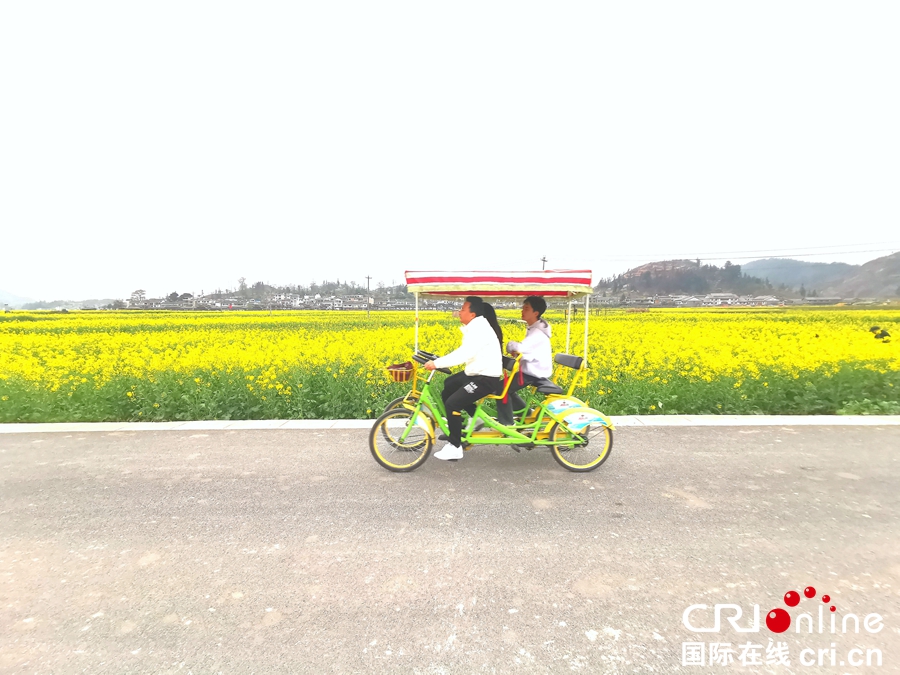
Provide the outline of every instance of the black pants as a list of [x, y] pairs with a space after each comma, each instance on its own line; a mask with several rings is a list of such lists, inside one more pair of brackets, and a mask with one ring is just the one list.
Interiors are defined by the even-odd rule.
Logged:
[[513, 410], [519, 410], [525, 406], [525, 403], [515, 392], [541, 379], [527, 374], [522, 373], [523, 384], [519, 384], [520, 378], [518, 373], [513, 377], [513, 381], [510, 385], [507, 394], [507, 402], [498, 401], [497, 405], [498, 413], [498, 421], [502, 424], [506, 426], [512, 425], [514, 421]]
[[460, 448], [461, 443], [462, 427], [461, 411], [466, 410], [470, 416], [474, 415], [477, 401], [487, 395], [499, 393], [502, 389], [502, 378], [476, 375], [471, 377], [463, 372], [458, 372], [448, 377], [445, 381], [441, 395], [448, 418], [449, 436], [449, 443]]

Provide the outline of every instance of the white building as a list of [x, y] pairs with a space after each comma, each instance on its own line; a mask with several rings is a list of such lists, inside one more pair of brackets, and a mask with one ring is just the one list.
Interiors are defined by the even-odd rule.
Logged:
[[703, 301], [703, 306], [711, 306], [732, 305], [736, 304], [738, 300], [738, 296], [732, 293], [713, 293], [706, 296]]

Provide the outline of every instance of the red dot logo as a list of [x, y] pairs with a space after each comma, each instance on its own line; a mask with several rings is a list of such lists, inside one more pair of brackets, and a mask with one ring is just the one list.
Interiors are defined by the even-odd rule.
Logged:
[[[786, 610], [779, 608], [774, 608], [766, 616], [766, 625], [772, 632], [781, 633], [785, 631], [790, 627], [791, 621], [790, 615]], [[796, 591], [790, 589], [783, 597], [784, 603], [789, 607], [794, 607], [798, 606], [801, 600], [800, 594]], [[803, 595], [808, 599], [816, 598], [817, 593], [815, 587], [811, 586], [806, 586], [803, 591]], [[822, 596], [823, 603], [829, 604], [831, 600], [831, 596], [826, 594]], [[829, 608], [831, 612], [836, 612], [836, 607], [832, 604]]]
[[790, 626], [791, 622], [791, 618], [787, 611], [781, 608], [777, 608], [770, 611], [766, 616], [766, 625], [773, 633], [784, 633]]

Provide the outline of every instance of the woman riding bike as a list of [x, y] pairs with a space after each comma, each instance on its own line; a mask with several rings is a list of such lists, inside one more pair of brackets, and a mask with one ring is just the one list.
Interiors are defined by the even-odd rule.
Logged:
[[[463, 341], [460, 347], [449, 354], [424, 364], [427, 371], [465, 364], [465, 371], [449, 376], [445, 381], [441, 397], [446, 408], [449, 437], [447, 445], [433, 456], [439, 459], [454, 461], [463, 458], [461, 411], [465, 409], [471, 416], [475, 411], [475, 402], [487, 395], [499, 393], [503, 389], [502, 347], [502, 334], [492, 307], [476, 296], [467, 296], [459, 312], [459, 317], [462, 324]], [[493, 318], [493, 323], [488, 319], [486, 315]]]

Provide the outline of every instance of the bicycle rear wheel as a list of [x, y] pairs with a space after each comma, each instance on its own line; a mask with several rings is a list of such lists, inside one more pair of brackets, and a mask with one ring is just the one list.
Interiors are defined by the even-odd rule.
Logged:
[[559, 442], [550, 446], [553, 457], [563, 467], [574, 472], [587, 472], [595, 469], [608, 459], [611, 452], [613, 443], [612, 430], [601, 424], [592, 424], [578, 432], [577, 436], [569, 429], [554, 422], [548, 433], [548, 440]]
[[374, 458], [382, 467], [395, 472], [406, 472], [417, 468], [429, 457], [433, 444], [433, 440], [426, 430], [413, 421], [414, 412], [401, 408], [389, 410], [381, 415], [375, 422], [369, 434], [369, 447]]

